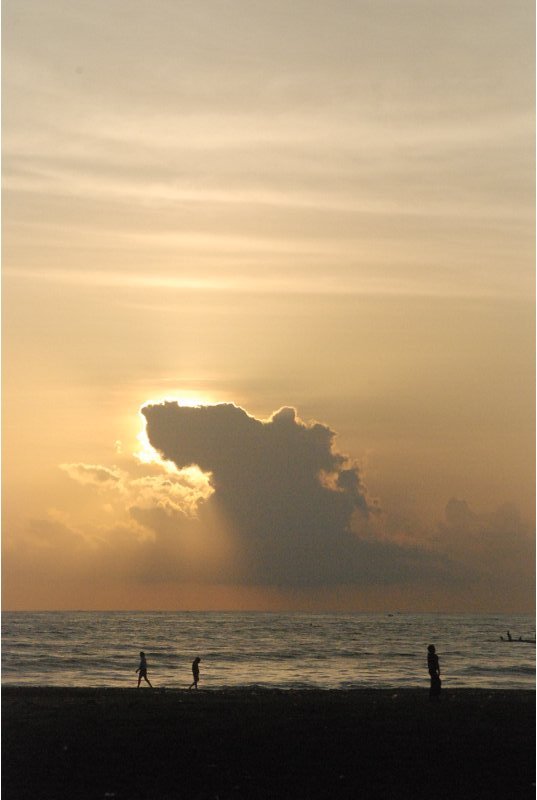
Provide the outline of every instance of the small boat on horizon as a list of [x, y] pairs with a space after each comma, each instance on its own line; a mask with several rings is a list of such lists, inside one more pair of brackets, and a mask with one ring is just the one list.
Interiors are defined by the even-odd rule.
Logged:
[[500, 636], [501, 641], [508, 643], [531, 643], [535, 644], [536, 643], [536, 639], [530, 640], [532, 639], [522, 639], [524, 638], [520, 637], [517, 639], [509, 638], [505, 638], [502, 636]]

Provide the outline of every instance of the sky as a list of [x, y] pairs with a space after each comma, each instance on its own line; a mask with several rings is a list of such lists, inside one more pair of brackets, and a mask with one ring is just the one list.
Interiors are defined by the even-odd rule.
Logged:
[[3, 599], [4, 609], [172, 609], [526, 611], [534, 607], [535, 434], [534, 271], [535, 19], [530, 0], [353, 0], [272, 0], [91, 0], [6, 0], [3, 9]]

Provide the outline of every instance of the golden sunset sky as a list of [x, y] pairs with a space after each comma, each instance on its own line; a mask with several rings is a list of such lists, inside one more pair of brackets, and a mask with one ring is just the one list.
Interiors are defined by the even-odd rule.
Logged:
[[533, 608], [534, 448], [534, 4], [527, 0], [319, 0], [153, 0], [92, 0], [5, 0], [3, 11], [3, 464], [3, 601], [5, 609], [360, 609], [524, 611]]

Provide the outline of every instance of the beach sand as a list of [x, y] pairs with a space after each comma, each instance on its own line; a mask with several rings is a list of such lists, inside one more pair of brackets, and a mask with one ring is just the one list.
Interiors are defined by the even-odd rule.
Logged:
[[445, 690], [439, 703], [429, 702], [427, 689], [327, 691], [265, 690], [184, 690], [33, 688], [3, 688], [2, 785], [5, 800], [91, 799], [105, 800], [207, 800], [287, 798], [310, 800], [321, 798], [362, 798], [366, 800], [497, 798], [522, 800], [535, 797], [535, 699], [532, 691]]

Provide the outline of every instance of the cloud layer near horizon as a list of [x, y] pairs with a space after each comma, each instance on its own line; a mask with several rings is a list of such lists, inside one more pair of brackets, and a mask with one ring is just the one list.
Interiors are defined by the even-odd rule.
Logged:
[[233, 404], [187, 407], [170, 402], [144, 406], [148, 440], [164, 460], [147, 464], [122, 456], [119, 465], [63, 464], [60, 469], [86, 493], [100, 502], [98, 523], [79, 523], [56, 510], [46, 519], [34, 520], [10, 556], [15, 567], [54, 579], [93, 577], [97, 586], [113, 582], [149, 586], [192, 583], [209, 586], [278, 587], [284, 590], [334, 588], [369, 589], [407, 586], [415, 598], [418, 586], [424, 592], [489, 592], [532, 592], [532, 535], [514, 506], [483, 514], [474, 513], [465, 501], [450, 499], [444, 519], [434, 530], [410, 529], [389, 519], [369, 497], [358, 465], [334, 448], [335, 433], [325, 423], [300, 421], [293, 407], [282, 408], [265, 421], [254, 418]]

